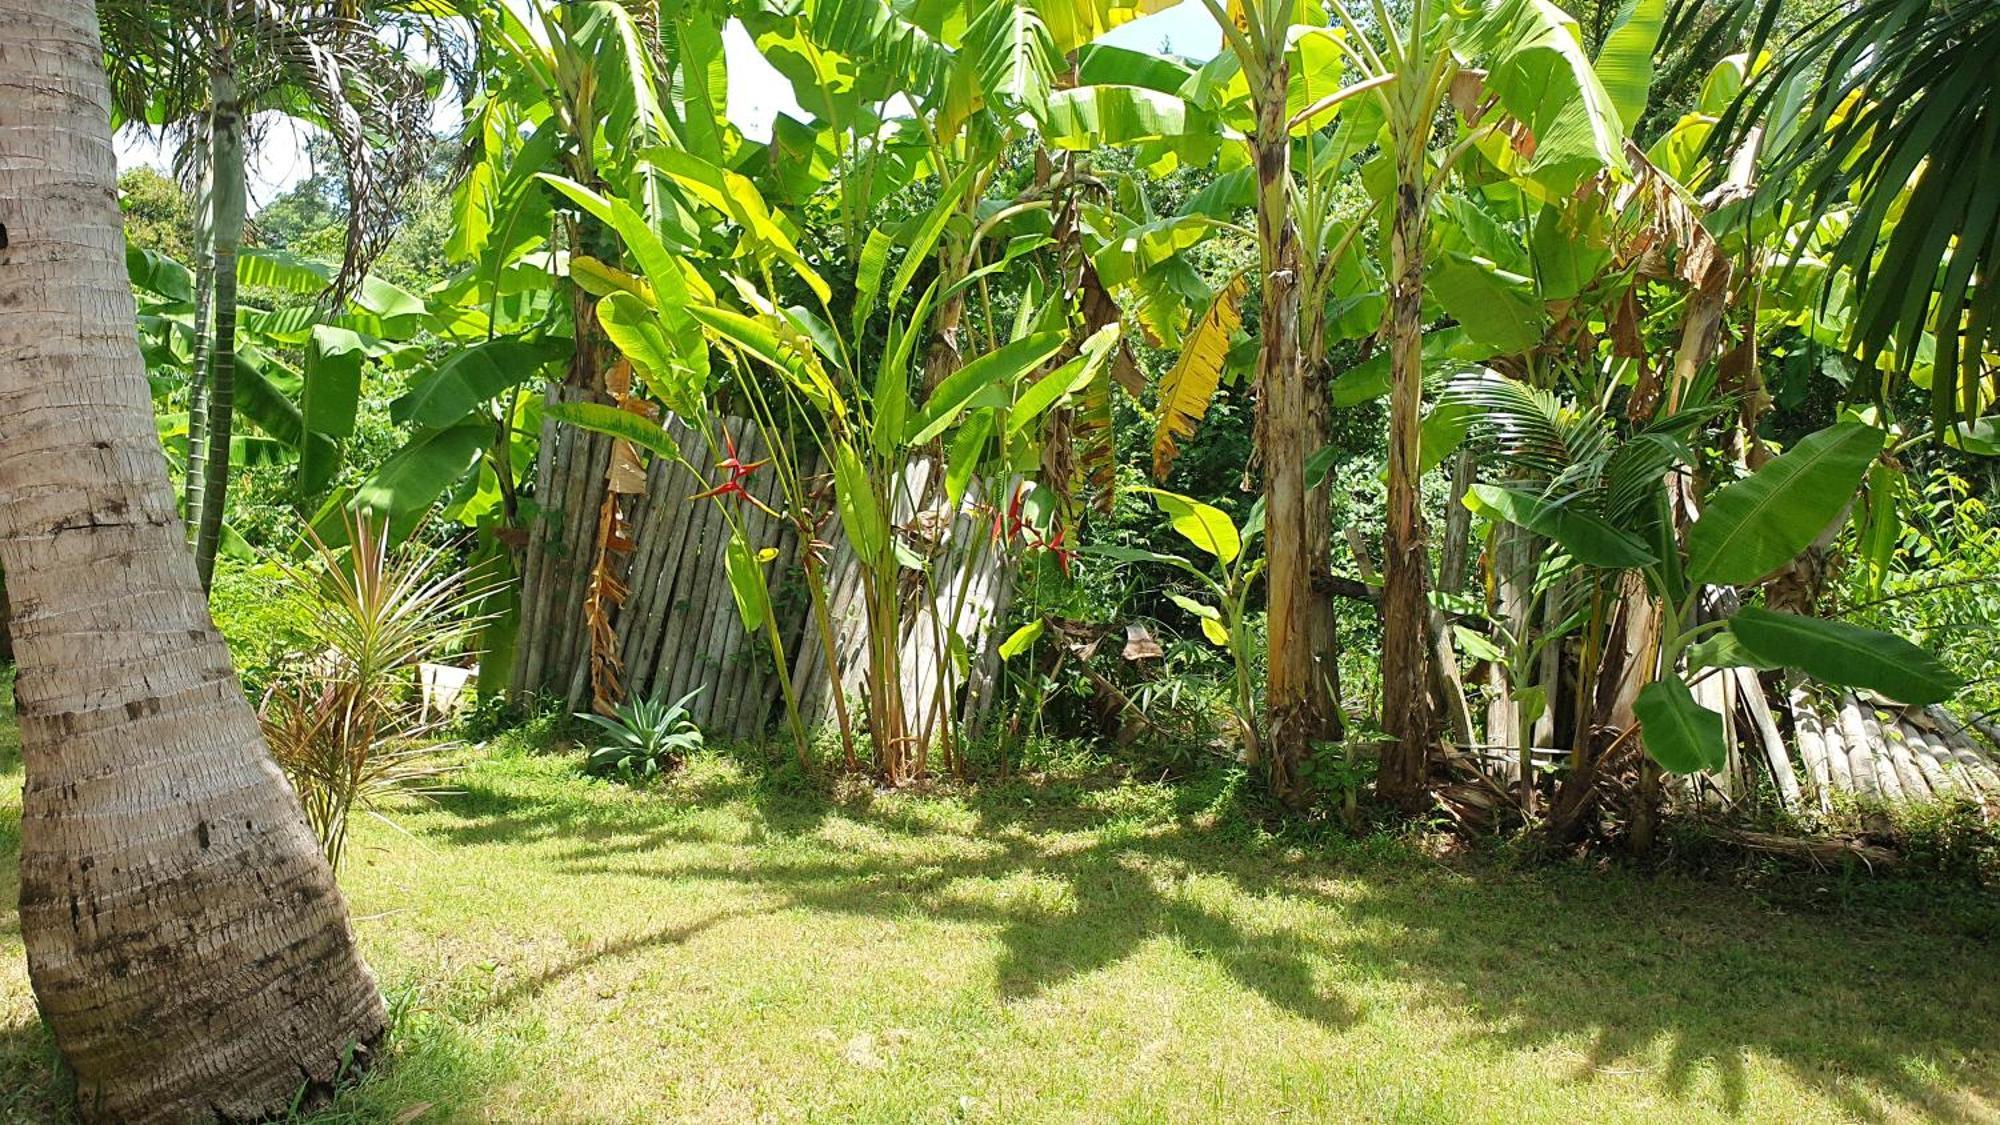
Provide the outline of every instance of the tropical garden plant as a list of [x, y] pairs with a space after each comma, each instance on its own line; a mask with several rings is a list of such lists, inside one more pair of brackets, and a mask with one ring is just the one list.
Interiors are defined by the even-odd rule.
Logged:
[[[21, 925], [48, 1025], [97, 1115], [271, 1117], [376, 1041], [386, 1014], [353, 945], [335, 882], [353, 813], [429, 780], [445, 732], [414, 712], [416, 663], [476, 658], [488, 706], [580, 715], [604, 733], [584, 768], [633, 779], [663, 773], [709, 740], [783, 740], [806, 777], [845, 769], [892, 788], [1023, 760], [1026, 743], [1088, 745], [1121, 766], [1257, 780], [1270, 827], [1334, 807], [1350, 831], [1391, 810], [1561, 843], [1649, 842], [1742, 762], [1736, 702], [1754, 700], [1766, 746], [1810, 725], [1805, 679], [1926, 723], [1976, 725], [1993, 700], [1990, 634], [1995, 359], [1992, 69], [1993, 3], [1203, 1], [1222, 46], [1199, 60], [1105, 34], [1165, 5], [1149, 0], [768, 3], [100, 4], [107, 54], [79, 4], [1, 4], [0, 157], [0, 294], [14, 351], [0, 381], [0, 539], [27, 736]], [[136, 214], [120, 261], [104, 128], [113, 119], [175, 138], [191, 217], [184, 246]], [[326, 134], [341, 185], [254, 217], [247, 180], [258, 115], [276, 112]], [[297, 618], [251, 652], [264, 697], [262, 744], [204, 602], [208, 589], [226, 629]], [[751, 48], [799, 102], [753, 131], [731, 111], [731, 72]], [[663, 653], [681, 687], [628, 667], [635, 631], [700, 613]], [[713, 598], [633, 597], [640, 561], [672, 556]], [[1717, 816], [1748, 818], [1789, 799], [1776, 760]], [[762, 686], [735, 732], [706, 718], [726, 681]], [[429, 230], [424, 269], [384, 268], [384, 246]], [[152, 966], [97, 1003], [115, 948]], [[187, 938], [246, 920], [240, 942], [204, 961]], [[278, 574], [309, 596], [243, 611]], [[462, 112], [449, 138], [427, 128], [441, 98]], [[758, 676], [713, 678], [725, 655]]]
[[632, 781], [652, 780], [666, 773], [689, 753], [705, 745], [702, 733], [689, 717], [687, 705], [700, 688], [670, 703], [649, 697], [622, 702], [610, 716], [585, 711], [576, 716], [601, 730], [586, 758], [586, 769], [594, 774]]
[[416, 705], [419, 665], [444, 659], [479, 623], [474, 611], [487, 597], [490, 579], [476, 570], [457, 568], [448, 549], [407, 542], [392, 547], [386, 523], [365, 515], [344, 518], [342, 546], [331, 546], [308, 528], [309, 560], [299, 565], [282, 564], [290, 581], [305, 594], [304, 632], [308, 643], [302, 662], [267, 690], [260, 712], [267, 745], [290, 781], [332, 869], [339, 871], [354, 808], [369, 810], [394, 794], [419, 793], [443, 773], [441, 720], [427, 719]]

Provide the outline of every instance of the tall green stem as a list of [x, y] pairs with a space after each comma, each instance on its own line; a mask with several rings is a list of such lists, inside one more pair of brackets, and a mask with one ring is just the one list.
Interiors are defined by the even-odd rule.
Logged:
[[194, 337], [189, 381], [187, 451], [183, 482], [184, 513], [192, 540], [206, 482], [209, 365], [212, 352], [212, 314], [214, 291], [213, 225], [213, 176], [210, 155], [210, 129], [204, 120], [195, 144], [198, 167], [193, 214], [193, 241], [196, 296], [193, 324]]
[[236, 360], [237, 264], [247, 207], [243, 111], [233, 70], [225, 62], [211, 76], [212, 112], [209, 159], [213, 177], [212, 226], [214, 269], [214, 339], [206, 387], [205, 450], [198, 510], [190, 514], [195, 526], [195, 557], [202, 588], [211, 587], [227, 494], [233, 430], [233, 403]]

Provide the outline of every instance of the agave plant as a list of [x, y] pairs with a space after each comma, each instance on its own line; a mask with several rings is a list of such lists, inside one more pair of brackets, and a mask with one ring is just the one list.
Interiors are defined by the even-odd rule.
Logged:
[[576, 716], [594, 724], [605, 732], [586, 760], [586, 770], [593, 775], [618, 777], [627, 780], [641, 780], [658, 776], [704, 745], [704, 735], [691, 719], [687, 705], [702, 689], [697, 687], [669, 705], [654, 697], [629, 701], [618, 706], [610, 716], [585, 711]]

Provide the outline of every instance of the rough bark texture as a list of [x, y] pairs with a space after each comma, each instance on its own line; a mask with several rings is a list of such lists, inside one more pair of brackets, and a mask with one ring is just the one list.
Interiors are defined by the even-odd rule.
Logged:
[[20, 668], [17, 690], [25, 768], [20, 917], [33, 988], [58, 1046], [76, 1074], [80, 1110], [87, 1120], [144, 1121], [279, 1116], [303, 1087], [330, 1083], [355, 1049], [365, 1052], [385, 1028], [383, 1002], [353, 943], [342, 898], [285, 782], [268, 755], [203, 601], [170, 489], [134, 331], [135, 309], [125, 275], [105, 84], [93, 8], [83, 0], [0, 0], [0, 539]]
[[1325, 568], [1325, 557], [1310, 557], [1304, 466], [1313, 449], [1308, 446], [1309, 411], [1298, 347], [1299, 281], [1297, 234], [1289, 212], [1290, 171], [1286, 105], [1288, 69], [1281, 54], [1271, 62], [1257, 104], [1258, 227], [1262, 281], [1258, 383], [1261, 404], [1267, 526], [1269, 771], [1274, 794], [1290, 802], [1303, 798], [1301, 770], [1314, 740], [1326, 737], [1325, 698], [1315, 667], [1315, 638], [1311, 623], [1314, 575]]
[[1392, 281], [1391, 308], [1392, 383], [1384, 560], [1382, 677], [1383, 685], [1383, 725], [1391, 737], [1383, 751], [1377, 783], [1378, 794], [1392, 802], [1411, 806], [1421, 801], [1427, 786], [1433, 722], [1428, 661], [1427, 544], [1419, 481], [1422, 389], [1423, 204], [1420, 197], [1424, 173], [1421, 146], [1403, 145], [1399, 158], [1399, 179], [1391, 232]]

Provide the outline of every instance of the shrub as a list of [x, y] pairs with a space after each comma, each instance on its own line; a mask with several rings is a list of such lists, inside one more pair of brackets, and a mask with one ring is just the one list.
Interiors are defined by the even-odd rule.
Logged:
[[253, 699], [261, 698], [288, 668], [297, 667], [314, 645], [311, 623], [310, 592], [291, 580], [281, 565], [271, 562], [248, 563], [225, 556], [219, 559], [210, 596], [211, 612], [216, 625], [228, 643], [246, 694]]

